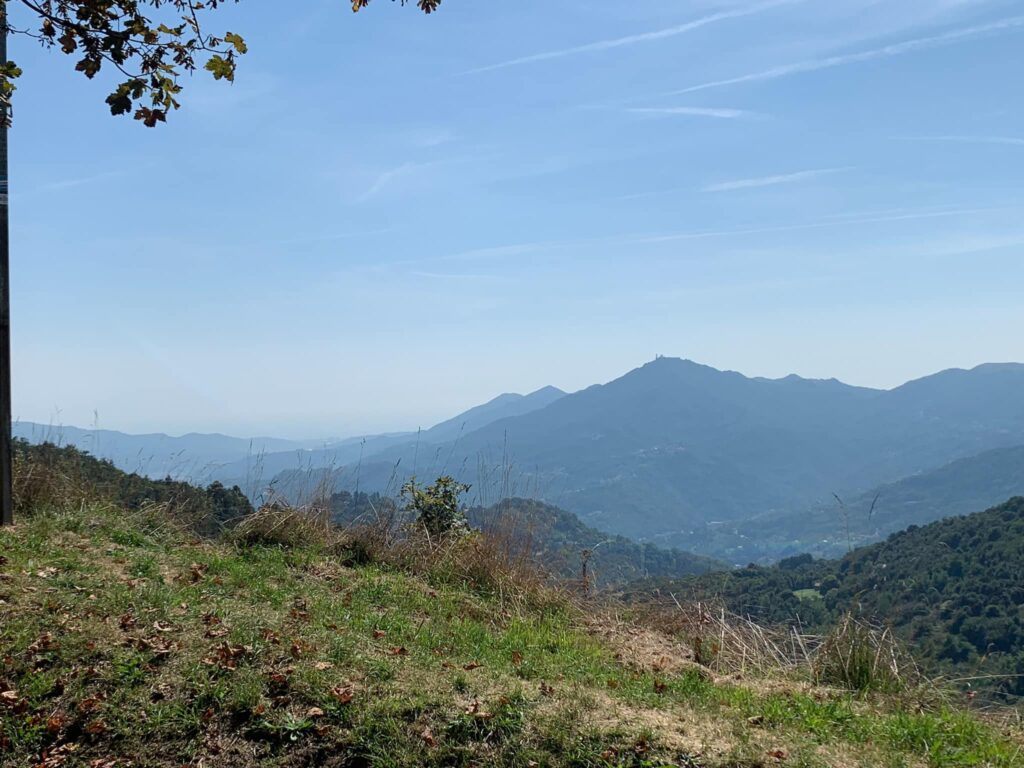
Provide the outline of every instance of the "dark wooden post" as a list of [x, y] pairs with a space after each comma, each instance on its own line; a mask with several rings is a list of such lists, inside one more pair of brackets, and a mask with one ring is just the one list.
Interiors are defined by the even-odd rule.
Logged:
[[[8, 176], [8, 130], [10, 119], [9, 98], [2, 95], [0, 102], [0, 525], [13, 525], [12, 472], [12, 414], [11, 381], [9, 255], [9, 199]], [[6, 0], [0, 0], [0, 63], [7, 64], [7, 39]]]

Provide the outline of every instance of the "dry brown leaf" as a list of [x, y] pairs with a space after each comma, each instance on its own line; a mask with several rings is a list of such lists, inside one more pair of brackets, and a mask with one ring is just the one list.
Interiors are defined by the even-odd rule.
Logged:
[[95, 711], [99, 706], [102, 700], [96, 696], [90, 696], [78, 702], [77, 708], [79, 712], [84, 714]]
[[463, 711], [466, 714], [482, 720], [492, 719], [493, 714], [481, 708], [481, 703], [478, 699], [474, 699], [473, 703]]
[[354, 690], [350, 687], [346, 687], [338, 686], [331, 689], [330, 694], [335, 701], [340, 704], [348, 704], [354, 699]]
[[97, 719], [89, 722], [84, 728], [85, 732], [91, 735], [97, 735], [103, 733], [107, 730], [107, 725], [103, 719]]

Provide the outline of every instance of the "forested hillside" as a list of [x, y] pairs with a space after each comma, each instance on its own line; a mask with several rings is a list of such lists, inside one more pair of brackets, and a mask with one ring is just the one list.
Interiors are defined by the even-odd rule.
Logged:
[[924, 525], [950, 516], [963, 515], [995, 505], [1008, 498], [1024, 495], [1024, 445], [995, 449], [951, 462], [931, 471], [922, 472], [847, 498], [830, 497], [805, 509], [767, 514], [735, 524], [704, 529], [692, 547], [735, 564], [772, 560], [808, 552], [820, 557], [840, 557], [852, 548], [877, 542], [892, 533], [914, 525]]
[[[809, 555], [791, 558], [769, 568], [755, 567], [656, 585], [671, 590], [681, 599], [720, 601], [731, 610], [764, 622], [796, 625], [813, 630], [823, 630], [849, 610], [868, 620], [891, 625], [931, 671], [959, 678], [985, 676], [974, 685], [990, 687], [1006, 695], [1024, 696], [1024, 498], [1018, 497], [987, 511], [948, 519], [894, 534], [883, 542], [855, 550], [839, 560], [813, 560]], [[640, 599], [650, 583], [634, 591], [632, 597]]]

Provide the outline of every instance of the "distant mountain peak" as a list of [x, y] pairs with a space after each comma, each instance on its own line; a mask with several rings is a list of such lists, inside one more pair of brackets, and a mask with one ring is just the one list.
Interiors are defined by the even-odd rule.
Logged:
[[552, 385], [547, 385], [526, 395], [526, 397], [533, 398], [550, 396], [553, 397], [560, 397], [566, 395], [566, 392]]

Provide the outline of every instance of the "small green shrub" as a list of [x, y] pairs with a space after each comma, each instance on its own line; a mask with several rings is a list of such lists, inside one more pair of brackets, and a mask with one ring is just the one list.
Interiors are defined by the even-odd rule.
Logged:
[[451, 476], [442, 476], [432, 485], [421, 488], [413, 477], [401, 487], [401, 495], [405, 502], [404, 510], [415, 515], [416, 523], [422, 527], [432, 539], [437, 539], [453, 535], [462, 535], [470, 530], [465, 513], [460, 502], [460, 497], [470, 490], [471, 486], [455, 481]]

